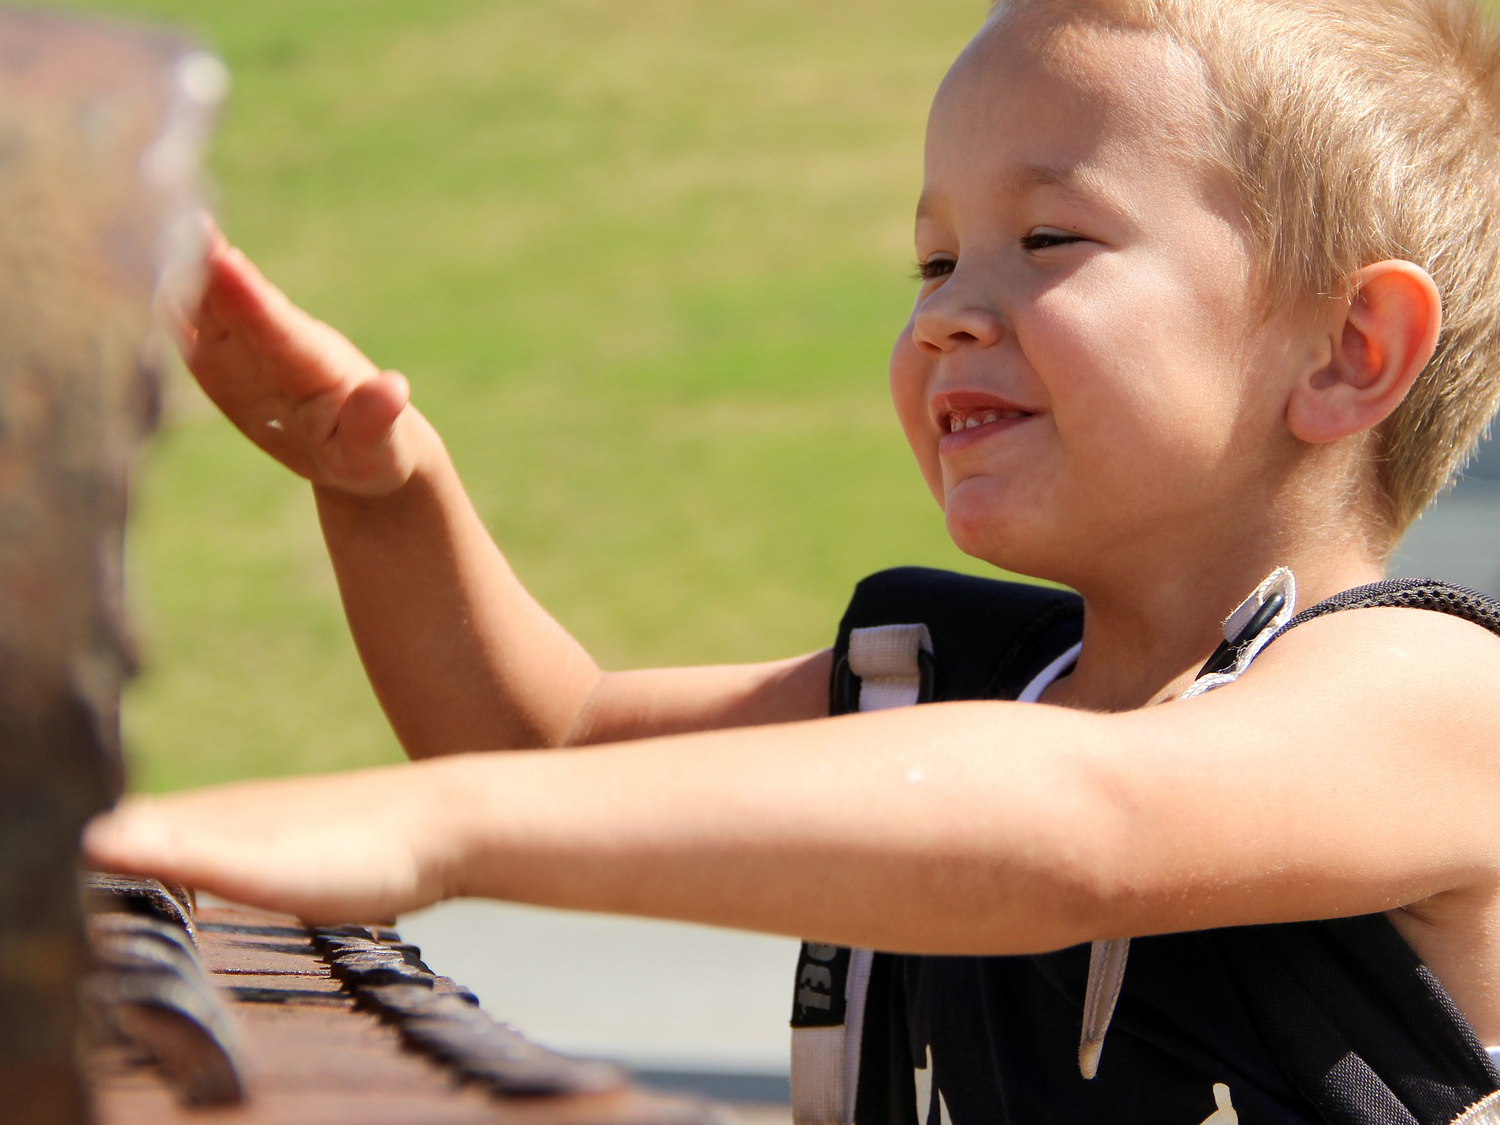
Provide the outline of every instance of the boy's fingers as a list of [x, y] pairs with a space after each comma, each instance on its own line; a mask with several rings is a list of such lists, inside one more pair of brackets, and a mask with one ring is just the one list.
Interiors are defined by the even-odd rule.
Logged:
[[402, 464], [396, 428], [409, 399], [409, 389], [403, 377], [383, 372], [344, 336], [299, 308], [204, 216], [204, 285], [196, 304], [171, 310], [168, 318], [188, 366], [208, 396], [253, 443], [298, 473], [319, 482], [370, 492], [387, 491], [403, 482], [411, 467]]
[[159, 303], [156, 314], [158, 321], [165, 329], [177, 350], [185, 359], [190, 356], [196, 346], [198, 331], [196, 324], [187, 314], [180, 302], [174, 298], [169, 298]]
[[212, 214], [206, 210], [200, 210], [199, 215], [199, 220], [206, 256], [228, 245], [228, 240]]
[[289, 299], [268, 279], [242, 251], [226, 242], [211, 251], [207, 261], [207, 280], [203, 307], [223, 325], [233, 325], [256, 334], [285, 335], [289, 316], [295, 309]]
[[201, 382], [241, 387], [257, 396], [268, 394], [288, 396], [288, 405], [355, 386], [379, 374], [375, 364], [337, 331], [301, 310], [238, 249], [225, 243], [212, 252], [206, 264], [206, 283], [201, 303], [189, 317], [195, 330], [188, 363]]
[[[368, 807], [395, 804], [409, 792], [406, 776], [373, 771], [368, 774], [241, 784], [153, 798], [131, 798], [89, 822], [82, 836], [84, 860], [97, 869], [169, 878], [236, 901], [316, 919], [388, 916], [432, 902], [437, 892], [424, 886], [409, 846], [391, 824], [369, 825]], [[372, 788], [379, 800], [361, 794]]]
[[295, 352], [303, 348], [307, 340], [333, 331], [303, 312], [238, 248], [221, 239], [209, 252], [205, 264], [205, 282], [202, 300], [196, 316], [200, 330], [217, 336], [237, 338], [260, 350], [270, 349]]
[[[244, 798], [236, 800], [230, 788], [197, 791], [160, 798], [126, 798], [116, 808], [93, 819], [82, 834], [82, 850], [85, 861], [99, 869], [169, 878], [208, 890], [223, 892], [237, 880], [253, 887], [260, 862], [275, 862], [279, 844], [276, 807], [252, 786], [243, 786]], [[252, 841], [259, 842], [260, 851], [246, 852]]]
[[137, 873], [142, 872], [165, 871], [178, 851], [179, 837], [164, 819], [154, 813], [146, 801], [130, 800], [95, 818], [86, 826], [82, 839], [83, 855], [87, 862], [100, 869]]

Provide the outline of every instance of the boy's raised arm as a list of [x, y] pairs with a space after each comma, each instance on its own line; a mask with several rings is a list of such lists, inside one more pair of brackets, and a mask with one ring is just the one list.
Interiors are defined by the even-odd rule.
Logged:
[[405, 377], [380, 369], [342, 335], [298, 309], [214, 230], [207, 257], [204, 294], [197, 307], [181, 314], [179, 328], [184, 358], [211, 400], [259, 447], [313, 484], [321, 523], [353, 634], [371, 682], [402, 744], [413, 758], [478, 748], [537, 747], [808, 717], [823, 710], [827, 657], [821, 655], [766, 665], [610, 674], [602, 672], [582, 647], [529, 596], [484, 528], [436, 431], [410, 403]]

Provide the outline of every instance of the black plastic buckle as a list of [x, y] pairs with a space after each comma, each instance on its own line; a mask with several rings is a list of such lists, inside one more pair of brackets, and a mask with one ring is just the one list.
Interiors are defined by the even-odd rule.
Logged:
[[1276, 591], [1263, 603], [1250, 620], [1235, 636], [1220, 643], [1198, 674], [1197, 678], [1225, 671], [1233, 667], [1245, 646], [1263, 631], [1285, 604], [1284, 596]]

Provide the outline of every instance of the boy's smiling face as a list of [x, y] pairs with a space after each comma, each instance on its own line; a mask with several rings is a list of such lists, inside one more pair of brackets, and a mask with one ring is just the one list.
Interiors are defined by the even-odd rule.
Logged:
[[1103, 551], [1125, 566], [1132, 550], [1159, 564], [1164, 550], [1191, 555], [1284, 476], [1294, 448], [1284, 428], [1286, 373], [1315, 359], [1318, 335], [1264, 314], [1249, 240], [1226, 176], [1203, 154], [1215, 125], [1200, 63], [1159, 36], [1055, 16], [1057, 4], [1050, 11], [998, 16], [968, 47], [942, 85], [932, 110], [916, 239], [922, 282], [912, 317], [892, 351], [891, 384], [897, 411], [926, 479], [945, 509], [950, 533], [960, 548], [997, 564], [1078, 584]]

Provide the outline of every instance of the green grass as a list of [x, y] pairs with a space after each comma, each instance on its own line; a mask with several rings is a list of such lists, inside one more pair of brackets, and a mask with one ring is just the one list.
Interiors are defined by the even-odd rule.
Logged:
[[[984, 0], [870, 0], [853, 7], [774, 0], [725, 5], [692, 0], [257, 0], [252, 4], [98, 0], [85, 6], [186, 27], [225, 56], [237, 83], [212, 156], [217, 207], [229, 232], [305, 307], [338, 325], [381, 363], [410, 374], [418, 402], [445, 434], [482, 512], [535, 592], [609, 666], [767, 658], [826, 644], [850, 585], [866, 571], [901, 561], [963, 566], [918, 478], [884, 398], [885, 355], [910, 303], [910, 232], [926, 103], [942, 71], [984, 13]], [[125, 707], [135, 786], [151, 791], [235, 777], [375, 763], [399, 756], [352, 654], [305, 488], [248, 447], [178, 375], [167, 425], [140, 468], [131, 544], [132, 599], [148, 662]]]

